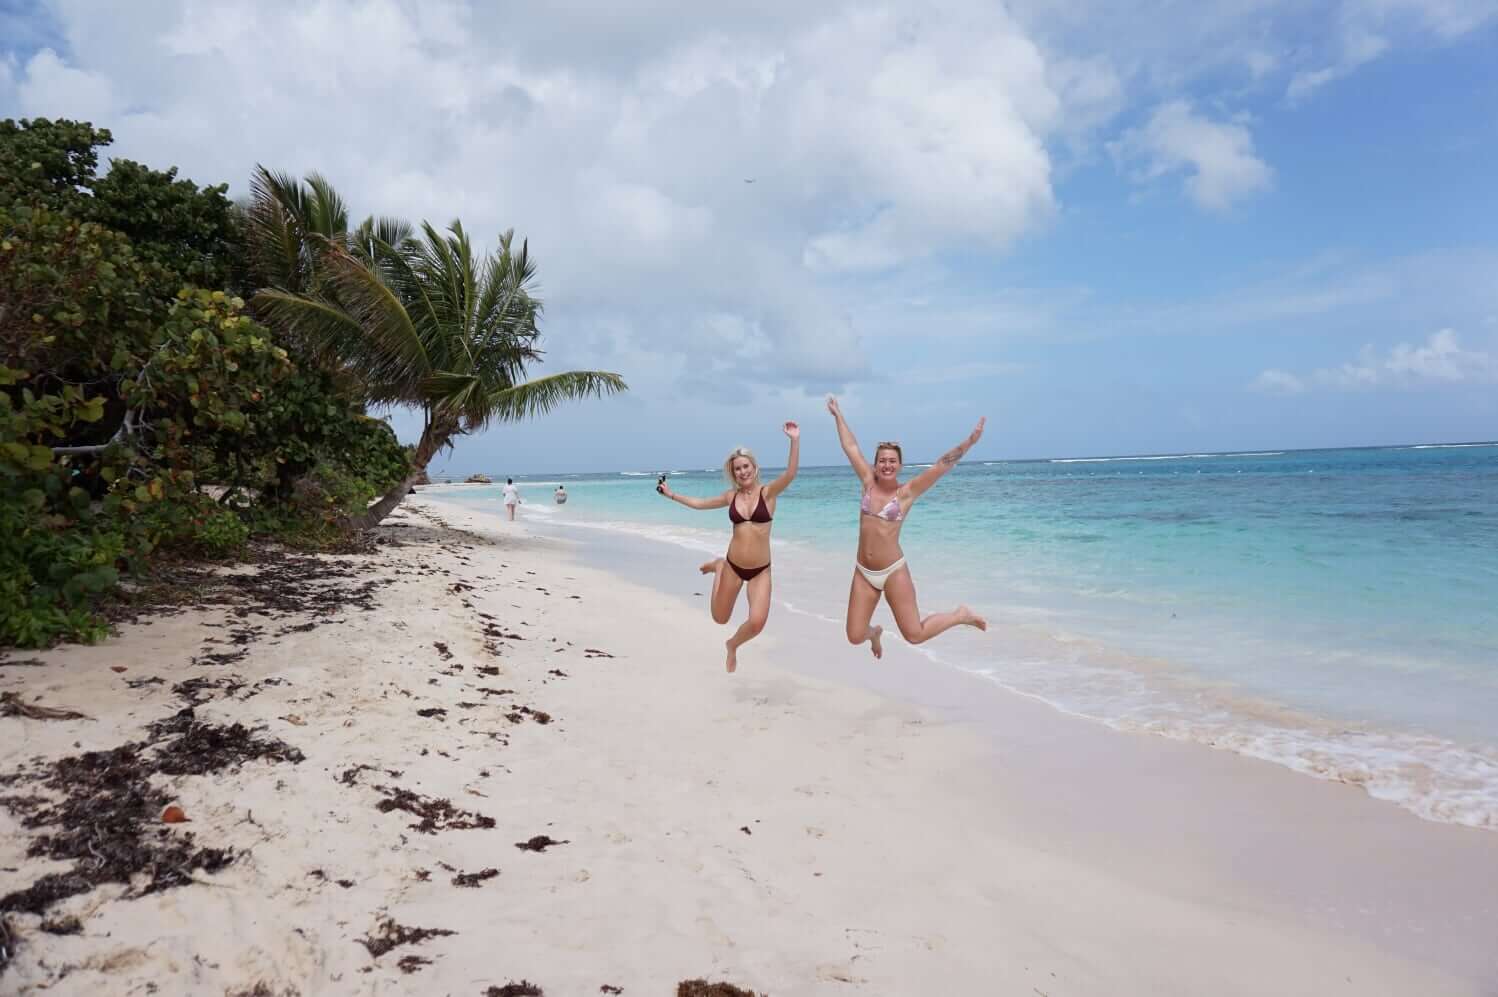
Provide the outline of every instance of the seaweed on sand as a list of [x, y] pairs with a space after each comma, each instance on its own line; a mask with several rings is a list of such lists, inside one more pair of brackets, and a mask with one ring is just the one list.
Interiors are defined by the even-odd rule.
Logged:
[[300, 763], [305, 757], [300, 750], [278, 739], [258, 737], [243, 724], [217, 725], [197, 721], [193, 707], [186, 707], [170, 718], [151, 724], [149, 728], [155, 740], [171, 737], [176, 738], [157, 750], [156, 771], [170, 775], [200, 775], [238, 767], [245, 761], [263, 759], [280, 762]]
[[544, 997], [544, 991], [538, 986], [523, 979], [518, 983], [510, 982], [503, 986], [490, 986], [484, 992], [483, 997]]
[[302, 752], [278, 740], [258, 738], [241, 724], [223, 726], [198, 722], [191, 707], [150, 726], [152, 741], [127, 743], [111, 750], [87, 752], [42, 765], [24, 777], [24, 781], [49, 793], [0, 797], [0, 803], [18, 816], [23, 827], [43, 830], [30, 841], [27, 855], [74, 863], [70, 870], [44, 875], [25, 888], [0, 897], [0, 910], [41, 914], [58, 901], [108, 883], [129, 884], [139, 875], [146, 880], [133, 895], [143, 895], [191, 883], [196, 869], [214, 872], [233, 862], [233, 850], [197, 846], [193, 833], [162, 826], [159, 816], [172, 797], [149, 780], [152, 775], [206, 774], [237, 766], [250, 759], [301, 762]]
[[679, 982], [677, 989], [677, 997], [768, 997], [749, 990], [724, 982], [711, 982], [698, 978]]
[[372, 957], [377, 958], [396, 947], [409, 944], [420, 944], [428, 938], [455, 935], [455, 931], [447, 929], [431, 929], [412, 927], [399, 924], [391, 918], [385, 918], [370, 936], [356, 941], [366, 947]]
[[522, 850], [544, 852], [546, 848], [557, 845], [571, 843], [566, 840], [555, 840], [546, 835], [536, 835], [524, 842], [515, 842], [515, 847]]
[[0, 717], [19, 716], [39, 720], [58, 720], [91, 719], [85, 715], [76, 711], [49, 707], [25, 703], [18, 694], [11, 692], [0, 693]]
[[455, 829], [492, 828], [496, 825], [493, 818], [455, 807], [449, 800], [425, 797], [400, 787], [374, 786], [375, 790], [387, 795], [376, 806], [383, 813], [400, 810], [421, 818], [420, 822], [408, 826], [423, 833], [433, 834], [440, 830]]
[[496, 868], [488, 868], [476, 873], [458, 873], [452, 880], [452, 884], [459, 887], [478, 888], [483, 881], [497, 877], [500, 873]]
[[41, 914], [57, 901], [88, 891], [104, 883], [129, 884], [137, 874], [148, 878], [137, 894], [147, 894], [190, 883], [194, 868], [214, 872], [233, 861], [232, 850], [196, 847], [192, 832], [174, 832], [162, 827], [155, 817], [171, 797], [148, 781], [156, 766], [142, 754], [143, 745], [132, 743], [107, 751], [89, 752], [57, 761], [38, 782], [57, 795], [56, 801], [39, 796], [3, 798], [0, 802], [20, 816], [23, 827], [54, 829], [32, 838], [27, 855], [74, 863], [69, 871], [46, 874], [27, 887], [0, 897], [0, 910]]
[[0, 974], [3, 974], [15, 951], [15, 943], [14, 936], [9, 927], [5, 917], [0, 914]]

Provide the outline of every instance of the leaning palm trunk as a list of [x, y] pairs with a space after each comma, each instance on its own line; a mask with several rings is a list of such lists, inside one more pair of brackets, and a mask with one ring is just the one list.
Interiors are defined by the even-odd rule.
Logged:
[[351, 529], [366, 530], [376, 527], [398, 507], [426, 470], [432, 458], [442, 448], [427, 430], [424, 434], [411, 458], [411, 466], [406, 477], [390, 489], [363, 513], [350, 518], [347, 524]]

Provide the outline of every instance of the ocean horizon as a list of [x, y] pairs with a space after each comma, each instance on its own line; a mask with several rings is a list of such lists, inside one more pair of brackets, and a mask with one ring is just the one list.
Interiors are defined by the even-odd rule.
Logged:
[[[943, 637], [917, 649], [932, 660], [1109, 726], [1209, 744], [1357, 786], [1430, 819], [1498, 830], [1498, 610], [1491, 595], [1498, 583], [1498, 441], [1370, 447], [963, 462], [915, 506], [902, 537], [925, 614], [964, 601], [989, 616], [990, 633]], [[828, 640], [840, 640], [856, 536], [858, 484], [849, 467], [804, 467], [777, 507], [774, 545], [775, 600], [783, 608], [827, 622]], [[523, 495], [522, 518], [543, 528], [609, 530], [678, 545], [696, 554], [721, 554], [729, 534], [722, 513], [695, 513], [654, 494], [654, 470], [515, 476]], [[724, 487], [720, 469], [670, 469], [675, 490], [710, 495]], [[497, 507], [498, 487], [474, 486], [448, 496], [467, 505]], [[565, 483], [570, 502], [555, 506], [549, 492]]]

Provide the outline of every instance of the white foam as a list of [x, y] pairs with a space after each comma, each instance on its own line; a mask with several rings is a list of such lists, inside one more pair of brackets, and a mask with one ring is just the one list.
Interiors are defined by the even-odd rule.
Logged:
[[1061, 464], [1136, 461], [1150, 461], [1200, 459], [1232, 457], [1273, 456], [1284, 455], [1284, 451], [1274, 451], [1270, 452], [1242, 452], [1200, 453], [1169, 455], [1128, 456], [1110, 457], [1078, 458], [1050, 458], [1049, 463]]
[[1392, 448], [1398, 450], [1448, 449], [1451, 448], [1485, 448], [1498, 447], [1498, 443], [1466, 443], [1462, 444], [1434, 444], [1416, 445]]

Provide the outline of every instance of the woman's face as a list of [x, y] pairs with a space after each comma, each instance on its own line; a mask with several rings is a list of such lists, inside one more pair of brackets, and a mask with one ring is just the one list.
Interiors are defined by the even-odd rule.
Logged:
[[874, 466], [875, 476], [881, 479], [893, 479], [897, 478], [902, 466], [902, 462], [896, 451], [887, 448], [879, 450], [876, 454]]
[[740, 487], [747, 487], [753, 482], [757, 473], [757, 468], [753, 461], [746, 457], [741, 456], [733, 459], [731, 470], [735, 483]]

